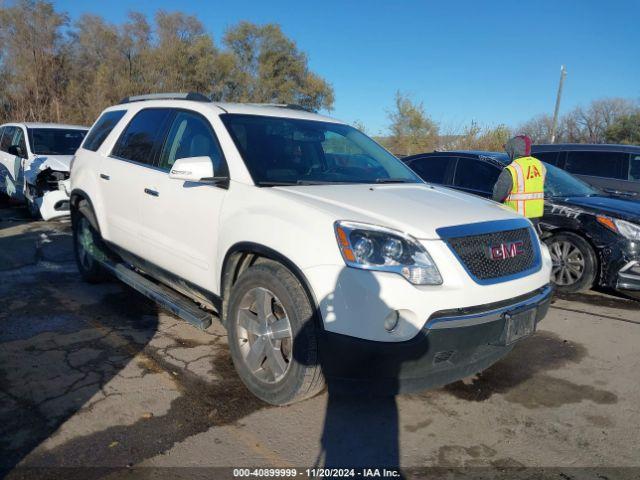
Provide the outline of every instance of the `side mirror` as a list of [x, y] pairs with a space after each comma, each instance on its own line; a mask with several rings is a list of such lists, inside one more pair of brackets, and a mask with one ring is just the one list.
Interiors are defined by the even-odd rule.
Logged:
[[17, 156], [23, 158], [25, 158], [25, 153], [20, 145], [11, 145], [8, 149], [8, 153], [12, 155]]
[[211, 183], [214, 179], [214, 172], [213, 163], [210, 157], [206, 156], [202, 156], [198, 157], [192, 157], [177, 159], [172, 166], [168, 178], [189, 182]]

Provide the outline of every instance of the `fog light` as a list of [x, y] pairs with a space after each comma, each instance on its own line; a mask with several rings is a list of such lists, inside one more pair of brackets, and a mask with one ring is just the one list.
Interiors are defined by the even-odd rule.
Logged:
[[384, 328], [389, 332], [393, 331], [397, 326], [399, 321], [399, 315], [397, 311], [392, 311], [386, 318], [384, 321]]

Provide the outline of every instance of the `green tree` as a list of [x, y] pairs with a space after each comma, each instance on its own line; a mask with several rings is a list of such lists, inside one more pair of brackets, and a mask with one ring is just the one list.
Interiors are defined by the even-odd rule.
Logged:
[[620, 117], [611, 125], [606, 129], [605, 136], [607, 142], [612, 143], [629, 144], [640, 145], [640, 111], [632, 114]]
[[224, 61], [231, 63], [230, 75], [223, 91], [219, 93], [220, 98], [251, 102], [286, 103], [298, 104], [313, 109], [332, 109], [334, 99], [332, 87], [324, 80], [309, 70], [307, 56], [298, 50], [296, 44], [285, 36], [279, 26], [274, 24], [258, 25], [248, 22], [240, 22], [238, 25], [228, 30], [224, 37], [224, 43], [230, 55]]
[[232, 101], [295, 103], [314, 109], [331, 109], [333, 105], [333, 90], [327, 82], [309, 69], [306, 55], [275, 24], [259, 25], [243, 22], [229, 29], [225, 36], [222, 49], [217, 47], [212, 37], [196, 17], [179, 12], [158, 11], [151, 23], [142, 13], [132, 12], [123, 24], [113, 24], [96, 15], [84, 15], [71, 26], [66, 14], [56, 11], [52, 3], [44, 0], [19, 0], [7, 6], [0, 0], [0, 121], [13, 120], [49, 121], [91, 124], [103, 109], [129, 95], [155, 92], [194, 91], [206, 94], [217, 100]]
[[412, 101], [410, 97], [398, 91], [395, 97], [394, 109], [388, 113], [390, 135], [383, 140], [385, 147], [397, 155], [409, 155], [435, 149], [438, 145], [438, 134], [439, 128], [437, 124], [427, 116], [422, 102], [418, 103]]

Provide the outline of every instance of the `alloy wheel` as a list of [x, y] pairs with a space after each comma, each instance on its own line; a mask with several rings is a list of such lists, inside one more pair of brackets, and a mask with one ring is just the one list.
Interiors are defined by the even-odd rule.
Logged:
[[286, 374], [291, 364], [293, 339], [290, 321], [282, 304], [273, 292], [261, 287], [257, 287], [246, 292], [241, 301], [235, 320], [235, 325], [240, 350], [244, 363], [254, 376], [263, 382], [272, 384], [280, 381]]
[[561, 286], [573, 285], [579, 281], [583, 275], [585, 270], [585, 258], [583, 254], [577, 246], [570, 242], [564, 240], [552, 242], [550, 246], [550, 253], [552, 261], [552, 269], [551, 278], [554, 283]]

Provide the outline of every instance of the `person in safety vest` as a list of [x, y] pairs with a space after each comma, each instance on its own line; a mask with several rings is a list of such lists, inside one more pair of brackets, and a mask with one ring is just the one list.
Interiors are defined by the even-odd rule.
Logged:
[[511, 161], [509, 165], [501, 172], [493, 189], [493, 200], [503, 203], [519, 213], [532, 220], [542, 217], [544, 213], [544, 185], [546, 174], [546, 169], [541, 161], [531, 156], [531, 139], [525, 135], [519, 135], [508, 140], [504, 147]]

